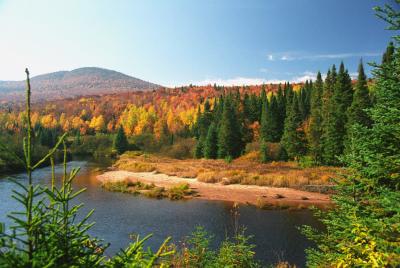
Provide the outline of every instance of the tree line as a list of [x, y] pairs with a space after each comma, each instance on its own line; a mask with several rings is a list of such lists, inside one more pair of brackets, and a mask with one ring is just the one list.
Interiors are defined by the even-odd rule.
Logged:
[[[364, 70], [363, 61], [359, 61], [357, 81], [353, 82], [343, 62], [340, 65], [338, 71], [335, 65], [330, 68], [324, 78], [318, 73], [315, 81], [306, 81], [300, 89], [294, 90], [290, 83], [279, 85], [276, 92], [267, 93], [264, 86], [259, 94], [254, 93], [248, 94], [233, 93], [223, 94], [216, 98], [205, 101], [203, 110], [198, 109], [197, 120], [193, 129], [193, 134], [196, 138], [195, 157], [199, 158], [203, 157], [212, 159], [219, 158], [235, 158], [243, 154], [246, 144], [256, 140], [260, 142], [260, 152], [262, 161], [277, 160], [298, 160], [305, 157], [314, 164], [337, 165], [341, 163], [339, 159], [348, 148], [351, 135], [351, 126], [357, 123], [367, 127], [371, 125], [371, 119], [366, 110], [372, 107], [374, 100], [373, 90], [369, 89], [367, 77]], [[269, 143], [279, 143], [281, 147], [274, 160], [270, 150]], [[384, 61], [390, 58], [394, 48], [391, 42], [383, 57]]]

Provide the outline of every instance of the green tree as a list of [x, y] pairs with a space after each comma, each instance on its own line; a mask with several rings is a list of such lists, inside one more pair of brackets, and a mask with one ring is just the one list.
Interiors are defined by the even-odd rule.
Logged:
[[[400, 198], [400, 146], [395, 146], [400, 144], [400, 51], [398, 45], [400, 38], [398, 34], [394, 39], [397, 41], [392, 61], [388, 61], [375, 68], [374, 73], [376, 84], [376, 104], [370, 110], [372, 124], [370, 128], [357, 123], [353, 125], [352, 135], [348, 152], [343, 159], [349, 170], [350, 174], [337, 180], [336, 194], [333, 198], [335, 206], [327, 212], [320, 211], [318, 215], [326, 226], [326, 231], [318, 232], [307, 226], [304, 231], [319, 247], [307, 250], [307, 263], [309, 267], [398, 267], [400, 263], [400, 235], [400, 212], [399, 208]], [[377, 9], [379, 15], [385, 18], [394, 30], [400, 30], [400, 15], [399, 8], [400, 1], [396, 1], [396, 10], [388, 6]]]
[[261, 123], [261, 137], [264, 141], [271, 142], [277, 142], [280, 140], [279, 121], [279, 113], [277, 101], [275, 95], [273, 95], [267, 107], [264, 107]]
[[217, 129], [215, 123], [212, 123], [209, 128], [208, 131], [207, 136], [205, 140], [204, 147], [204, 156], [208, 159], [216, 159], [218, 155], [218, 134]]
[[322, 115], [322, 104], [323, 84], [322, 77], [320, 72], [318, 72], [316, 81], [314, 87], [312, 88], [311, 95], [310, 112], [311, 112], [309, 124], [308, 140], [309, 148], [309, 152], [315, 163], [321, 163], [322, 159], [322, 146], [321, 142], [322, 132], [322, 124], [323, 120]]
[[234, 158], [238, 157], [243, 151], [243, 144], [240, 130], [241, 128], [238, 122], [236, 112], [232, 104], [231, 96], [227, 96], [224, 101], [223, 111], [218, 133], [218, 158], [224, 158], [229, 157]]
[[200, 136], [197, 141], [196, 146], [194, 152], [194, 157], [198, 159], [202, 158], [203, 156], [204, 158], [204, 138], [205, 140], [204, 136]]
[[120, 126], [114, 139], [113, 146], [114, 149], [120, 154], [124, 153], [129, 148], [129, 144], [123, 128], [124, 127]]
[[386, 50], [383, 55], [382, 58], [382, 64], [384, 64], [388, 63], [392, 61], [395, 50], [395, 48], [393, 42], [390, 42], [386, 49]]
[[279, 128], [278, 126], [279, 132], [279, 141], [281, 138], [283, 133], [285, 116], [286, 116], [286, 102], [284, 92], [283, 92], [281, 84], [279, 84], [277, 94], [277, 101], [279, 120], [278, 119]]
[[300, 113], [298, 109], [298, 94], [294, 93], [292, 101], [289, 112], [285, 120], [285, 124], [284, 131], [281, 142], [287, 153], [289, 159], [297, 159], [301, 156], [305, 154], [305, 136], [304, 132], [302, 128], [302, 122]]
[[353, 134], [352, 132], [353, 130], [352, 125], [359, 124], [366, 127], [371, 127], [372, 123], [368, 110], [372, 107], [372, 102], [370, 98], [367, 83], [367, 79], [364, 70], [363, 65], [361, 60], [358, 69], [358, 75], [357, 84], [356, 84], [352, 103], [347, 112], [348, 122], [347, 120], [346, 131], [347, 131], [345, 143], [345, 150], [352, 150], [349, 148]]
[[[346, 133], [345, 126], [347, 122], [347, 109], [351, 104], [353, 91], [351, 83], [351, 79], [343, 63], [341, 63], [337, 77], [332, 67], [331, 77], [332, 81], [328, 81], [325, 83], [330, 83], [335, 82], [333, 88], [333, 93], [327, 101], [325, 109], [323, 132], [323, 159], [326, 164], [337, 165], [339, 162], [338, 157], [343, 154], [344, 144], [344, 140]], [[329, 85], [331, 88], [332, 84]]]

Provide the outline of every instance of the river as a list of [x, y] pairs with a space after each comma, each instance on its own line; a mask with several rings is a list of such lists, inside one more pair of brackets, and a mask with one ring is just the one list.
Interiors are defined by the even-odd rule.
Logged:
[[[91, 219], [96, 223], [90, 230], [91, 235], [98, 237], [111, 244], [106, 253], [112, 255], [130, 242], [129, 234], [138, 234], [142, 237], [150, 233], [154, 235], [147, 244], [154, 249], [161, 244], [166, 237], [171, 236], [176, 244], [193, 231], [196, 226], [201, 225], [215, 237], [214, 247], [233, 233], [234, 219], [232, 215], [233, 203], [200, 200], [176, 201], [150, 199], [145, 197], [106, 191], [101, 188], [95, 177], [101, 173], [97, 170], [108, 165], [108, 161], [72, 161], [67, 164], [71, 167], [81, 167], [81, 171], [75, 180], [74, 188], [79, 189], [84, 187], [88, 189], [77, 198], [77, 202], [86, 204], [81, 212], [87, 212], [91, 209], [96, 209]], [[246, 234], [255, 236], [250, 241], [256, 245], [256, 257], [264, 264], [273, 264], [280, 260], [284, 260], [303, 268], [305, 264], [305, 249], [312, 244], [300, 234], [298, 227], [304, 224], [316, 227], [320, 226], [309, 210], [292, 211], [288, 210], [261, 210], [254, 207], [244, 205], [239, 207], [238, 224], [246, 228]], [[7, 214], [11, 211], [19, 209], [18, 203], [10, 197], [15, 184], [9, 180], [9, 176], [2, 176], [0, 180], [0, 222], [10, 223]], [[51, 169], [47, 167], [36, 170], [33, 176], [35, 183], [49, 184], [50, 180]], [[11, 176], [20, 181], [27, 181], [24, 173]], [[63, 171], [61, 166], [57, 165], [55, 174], [59, 174]]]

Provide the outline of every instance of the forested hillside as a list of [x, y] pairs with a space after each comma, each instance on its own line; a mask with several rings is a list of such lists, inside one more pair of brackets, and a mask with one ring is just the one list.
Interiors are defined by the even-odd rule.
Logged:
[[[81, 96], [99, 94], [105, 94], [136, 91], [143, 91], [156, 89], [161, 86], [114, 71], [101, 68], [91, 67], [85, 67], [69, 71], [62, 71], [46, 74], [36, 76], [32, 78], [32, 86], [36, 89], [32, 95], [33, 101], [60, 99], [69, 98], [77, 96]], [[25, 81], [0, 81], [0, 104], [6, 104], [10, 102], [20, 102], [24, 100]]]
[[[307, 81], [301, 84], [283, 84], [235, 87], [207, 86], [192, 86], [170, 89], [165, 88], [153, 91], [91, 96], [79, 98], [37, 103], [34, 109], [32, 120], [36, 136], [43, 146], [54, 144], [59, 133], [66, 132], [73, 136], [93, 135], [104, 133], [115, 133], [120, 125], [127, 136], [141, 136], [154, 143], [165, 144], [173, 144], [180, 138], [196, 138], [196, 146], [192, 155], [196, 157], [233, 159], [243, 154], [247, 145], [253, 144], [254, 149], [261, 150], [262, 161], [294, 159], [304, 161], [311, 165], [325, 164], [330, 165], [340, 165], [338, 158], [344, 152], [349, 133], [349, 126], [355, 122], [361, 122], [368, 125], [370, 120], [363, 109], [370, 107], [373, 101], [373, 82], [368, 80], [364, 72], [362, 61], [360, 62], [358, 79], [353, 82], [343, 63], [337, 69], [334, 64], [323, 77], [319, 72], [316, 81]], [[7, 133], [20, 133], [22, 128], [19, 124], [24, 115], [19, 106], [2, 107], [0, 115], [0, 129]], [[392, 53], [393, 48], [391, 44], [385, 54]]]

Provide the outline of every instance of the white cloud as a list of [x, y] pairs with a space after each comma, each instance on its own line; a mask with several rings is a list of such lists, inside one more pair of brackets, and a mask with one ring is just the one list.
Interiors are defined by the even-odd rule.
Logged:
[[234, 77], [236, 78], [224, 79], [219, 79], [221, 78], [213, 79], [207, 79], [199, 81], [192, 82], [191, 84], [196, 85], [211, 85], [216, 84], [222, 86], [233, 86], [252, 85], [256, 85], [274, 83], [282, 83], [285, 81], [283, 80], [271, 79], [247, 77]]
[[293, 83], [297, 83], [304, 82], [307, 80], [316, 80], [317, 73], [312, 72], [308, 71], [304, 71], [306, 72], [301, 73], [296, 76], [294, 76], [290, 79], [285, 80], [277, 79], [269, 79], [258, 77], [236, 77], [227, 79], [217, 78], [208, 78], [203, 80], [197, 81], [192, 81], [187, 83], [183, 83], [174, 85], [169, 85], [170, 88], [176, 87], [185, 86], [190, 84], [200, 86], [213, 85], [215, 84], [221, 86], [235, 86], [252, 85], [271, 84], [275, 84], [284, 83], [288, 81]]
[[268, 57], [269, 60], [273, 60], [277, 58], [282, 61], [305, 60], [313, 60], [336, 59], [342, 59], [356, 57], [371, 57], [380, 56], [381, 54], [382, 53], [375, 52], [371, 52], [349, 53], [336, 53], [318, 54], [314, 54], [295, 52], [281, 52], [279, 53], [269, 54]]
[[351, 75], [349, 76], [353, 79], [357, 79], [358, 77], [358, 72], [352, 72], [348, 74]]
[[289, 61], [294, 60], [294, 58], [288, 55], [284, 55], [280, 57], [280, 60], [285, 61]]
[[311, 80], [315, 81], [317, 76], [317, 73], [312, 73], [314, 72], [305, 71], [307, 72], [302, 73], [302, 75], [294, 77], [293, 77], [291, 81], [294, 82], [298, 83], [301, 82], [305, 82], [307, 80]]

